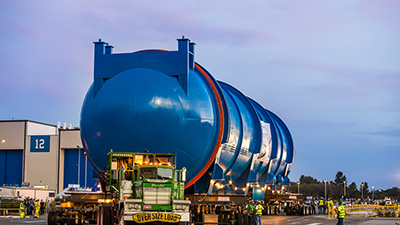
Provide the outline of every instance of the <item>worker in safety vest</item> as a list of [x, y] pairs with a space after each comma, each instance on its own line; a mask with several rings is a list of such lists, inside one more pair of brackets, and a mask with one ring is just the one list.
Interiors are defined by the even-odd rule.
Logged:
[[257, 201], [257, 205], [255, 209], [256, 209], [256, 225], [261, 225], [262, 223], [261, 224], [261, 219], [263, 208], [262, 203], [261, 205], [261, 201]]
[[39, 200], [37, 200], [35, 204], [35, 209], [34, 218], [39, 218], [40, 204]]
[[255, 225], [255, 208], [253, 200], [252, 202], [251, 200], [247, 206], [248, 217], [250, 222], [250, 225]]
[[20, 218], [24, 218], [25, 216], [25, 206], [23, 201], [21, 201], [20, 206]]
[[343, 203], [342, 199], [339, 199], [339, 205], [337, 209], [336, 210], [338, 220], [337, 225], [342, 225], [344, 224], [343, 221], [346, 214], [345, 211], [343, 204]]
[[334, 205], [332, 200], [330, 197], [327, 203], [328, 214], [328, 218], [333, 218], [333, 205]]
[[319, 213], [319, 214], [323, 214], [324, 208], [324, 202], [323, 198], [320, 198], [318, 207]]

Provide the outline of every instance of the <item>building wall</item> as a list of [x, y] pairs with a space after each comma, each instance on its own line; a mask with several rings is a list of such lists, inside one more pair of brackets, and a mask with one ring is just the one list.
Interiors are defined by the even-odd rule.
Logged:
[[38, 123], [31, 121], [30, 120], [27, 124], [27, 135], [57, 135], [57, 127], [54, 125], [50, 125], [46, 124]]
[[20, 150], [24, 149], [25, 127], [25, 121], [7, 122], [9, 121], [0, 121], [0, 140], [5, 140], [5, 142], [4, 143], [0, 142], [0, 149], [7, 150]]
[[0, 197], [13, 197], [17, 196], [20, 199], [24, 199], [28, 197], [30, 198], [42, 200], [44, 201], [49, 200], [54, 200], [55, 196], [55, 190], [51, 189], [39, 189], [35, 188], [19, 187], [21, 188], [13, 187], [1, 187], [0, 190]]
[[60, 129], [59, 133], [60, 137], [60, 148], [63, 149], [69, 149], [78, 148], [78, 145], [81, 149], [82, 147], [82, 145], [80, 135], [80, 130], [76, 129], [72, 130], [68, 130]]
[[[33, 146], [31, 140], [33, 136], [28, 136], [26, 145], [27, 147], [25, 150], [25, 182], [29, 182], [31, 186], [47, 186], [51, 189], [56, 189], [57, 185], [58, 159], [58, 135], [47, 135], [49, 137], [49, 152], [34, 152], [35, 146]], [[46, 135], [42, 135], [45, 137]]]

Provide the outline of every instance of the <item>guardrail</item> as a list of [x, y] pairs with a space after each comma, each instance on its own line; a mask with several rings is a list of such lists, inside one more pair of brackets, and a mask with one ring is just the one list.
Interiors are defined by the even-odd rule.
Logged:
[[[390, 204], [392, 205], [383, 205], [385, 206], [377, 205], [350, 205], [344, 206], [346, 213], [355, 212], [357, 212], [358, 218], [360, 217], [360, 212], [369, 212], [369, 214], [371, 218], [375, 216], [380, 217], [394, 217], [399, 218], [400, 210], [400, 205], [394, 204]], [[347, 214], [346, 217], [347, 219]]]
[[18, 215], [19, 213], [19, 208], [0, 208], [1, 215], [5, 216], [9, 214], [10, 214], [10, 212], [14, 211], [18, 212], [14, 214]]

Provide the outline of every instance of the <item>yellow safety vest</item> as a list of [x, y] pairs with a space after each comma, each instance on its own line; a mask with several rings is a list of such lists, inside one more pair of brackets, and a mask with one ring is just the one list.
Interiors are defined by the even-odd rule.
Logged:
[[331, 200], [329, 201], [328, 202], [328, 207], [332, 207], [333, 205], [333, 201]]
[[256, 215], [262, 215], [262, 205], [260, 204], [258, 205], [257, 206]]
[[20, 203], [20, 209], [23, 210], [24, 210], [24, 204], [22, 203]]
[[322, 200], [319, 201], [319, 206], [323, 206], [324, 205], [324, 201]]
[[343, 205], [339, 205], [337, 209], [338, 211], [338, 218], [344, 218], [345, 216], [345, 211]]

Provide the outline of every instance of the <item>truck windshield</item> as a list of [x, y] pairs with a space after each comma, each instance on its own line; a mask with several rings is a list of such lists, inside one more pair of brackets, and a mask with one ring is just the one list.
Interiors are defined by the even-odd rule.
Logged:
[[171, 168], [167, 168], [159, 167], [160, 168], [152, 167], [147, 167], [143, 168], [140, 168], [140, 172], [141, 176], [145, 179], [157, 179], [161, 180], [172, 179], [173, 172]]
[[157, 171], [158, 177], [158, 179], [172, 179], [173, 173], [172, 169], [170, 168], [165, 168], [159, 167]]

